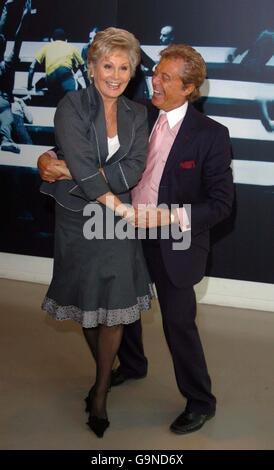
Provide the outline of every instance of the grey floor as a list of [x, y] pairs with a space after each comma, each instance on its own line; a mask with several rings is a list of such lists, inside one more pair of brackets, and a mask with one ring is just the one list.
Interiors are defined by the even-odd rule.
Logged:
[[274, 313], [201, 305], [198, 309], [198, 322], [214, 387], [214, 391], [218, 398], [218, 411], [215, 418], [209, 422], [198, 432], [184, 436], [173, 435], [169, 430], [169, 424], [184, 409], [184, 401], [177, 390], [170, 358], [163, 335], [158, 304], [154, 301], [153, 310], [143, 315], [144, 333], [144, 343], [150, 366], [147, 379], [128, 382], [110, 391], [108, 407], [111, 424], [103, 439], [98, 439], [86, 426], [83, 399], [94, 378], [94, 366], [78, 325], [68, 322], [58, 323], [45, 316], [40, 310], [40, 304], [47, 286], [6, 280], [0, 280], [0, 353], [1, 357], [0, 380], [0, 449], [124, 449], [181, 449], [274, 449]]

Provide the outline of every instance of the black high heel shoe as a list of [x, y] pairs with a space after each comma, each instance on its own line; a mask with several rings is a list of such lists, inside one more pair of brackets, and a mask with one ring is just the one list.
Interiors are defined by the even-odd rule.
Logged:
[[99, 418], [96, 416], [89, 416], [89, 420], [88, 420], [87, 424], [90, 428], [97, 436], [98, 438], [102, 438], [107, 428], [109, 427], [110, 423], [107, 418]]
[[[90, 390], [87, 396], [84, 400], [86, 404], [85, 411], [85, 412], [90, 413], [91, 411], [92, 394], [93, 394], [95, 386], [96, 385], [93, 385]], [[112, 387], [109, 387], [108, 392], [110, 392], [111, 388]]]
[[92, 395], [94, 391], [94, 387], [96, 386], [93, 385], [90, 390], [87, 396], [84, 400], [86, 404], [85, 411], [88, 413], [90, 413], [91, 409]]

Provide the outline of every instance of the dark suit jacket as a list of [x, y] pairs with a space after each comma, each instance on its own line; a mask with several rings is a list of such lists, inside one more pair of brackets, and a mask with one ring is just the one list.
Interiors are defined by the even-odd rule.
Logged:
[[[119, 194], [120, 199], [124, 202], [130, 202], [130, 189], [137, 184], [144, 170], [146, 162], [148, 136], [147, 121], [147, 112], [145, 107], [122, 96], [118, 98], [117, 115], [118, 132], [120, 147], [107, 163], [106, 158], [108, 154], [106, 127], [103, 102], [95, 87], [92, 84], [89, 88], [74, 92], [68, 92], [58, 105], [54, 120], [55, 128], [55, 138], [58, 149], [58, 158], [65, 160], [73, 178], [69, 181], [58, 181], [54, 183], [43, 183], [40, 191], [55, 198], [58, 203], [71, 210], [81, 211], [89, 201], [93, 201], [104, 193], [111, 191], [115, 194]], [[104, 168], [107, 183], [99, 171], [100, 166]]]
[[[227, 128], [200, 113], [189, 103], [187, 112], [168, 157], [160, 183], [158, 198], [158, 204], [164, 203], [168, 205], [175, 204], [181, 205], [186, 204], [191, 204], [191, 247], [187, 250], [176, 251], [172, 249], [172, 238], [160, 241], [164, 263], [170, 279], [177, 287], [186, 287], [198, 283], [204, 275], [209, 247], [209, 229], [228, 216], [231, 212], [234, 192], [231, 167], [231, 149], [229, 135]], [[158, 115], [158, 110], [151, 108], [149, 115], [150, 128]]]

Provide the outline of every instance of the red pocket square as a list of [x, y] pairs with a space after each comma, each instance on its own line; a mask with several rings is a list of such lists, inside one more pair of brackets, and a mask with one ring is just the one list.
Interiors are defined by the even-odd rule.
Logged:
[[181, 169], [191, 169], [195, 168], [196, 164], [194, 160], [190, 160], [188, 161], [179, 162], [181, 163], [179, 165]]

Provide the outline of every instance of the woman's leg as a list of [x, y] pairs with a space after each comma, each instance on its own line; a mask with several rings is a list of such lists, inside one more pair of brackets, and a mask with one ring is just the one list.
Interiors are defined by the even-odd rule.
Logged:
[[98, 326], [97, 347], [97, 360], [96, 381], [91, 400], [91, 415], [97, 416], [99, 418], [107, 418], [106, 404], [108, 391], [110, 383], [112, 367], [121, 342], [123, 331], [123, 325], [118, 325], [110, 327], [103, 325]]
[[97, 361], [97, 347], [98, 331], [98, 327], [94, 328], [83, 328], [83, 333], [84, 335], [95, 362]]

